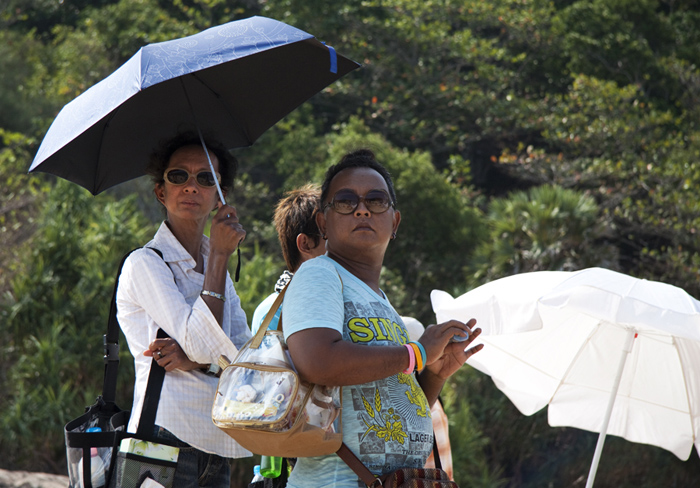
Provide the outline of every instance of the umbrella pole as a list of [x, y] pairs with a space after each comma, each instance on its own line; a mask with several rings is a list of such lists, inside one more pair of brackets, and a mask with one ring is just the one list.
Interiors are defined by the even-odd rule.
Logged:
[[[202, 146], [207, 158], [212, 174], [215, 175], [216, 173], [207, 148], [202, 134], [198, 124], [197, 125], [198, 133]], [[214, 178], [215, 185], [222, 203], [226, 206], [226, 202], [219, 183], [217, 178]]]
[[[192, 115], [194, 123], [197, 129], [198, 135], [209, 164], [212, 174], [217, 174], [214, 168], [199, 125], [197, 121], [196, 115], [191, 102], [187, 91], [184, 85], [184, 82], [180, 76], [179, 80]], [[214, 178], [215, 185], [222, 203], [222, 204], [226, 205], [226, 202], [224, 196], [217, 178]]]
[[597, 471], [598, 466], [606, 436], [611, 415], [617, 393], [628, 354], [631, 352], [633, 341], [637, 336], [636, 330], [632, 328], [628, 330], [628, 334], [624, 345], [610, 397], [605, 414], [604, 420], [595, 450], [587, 481], [585, 488], [592, 488]]

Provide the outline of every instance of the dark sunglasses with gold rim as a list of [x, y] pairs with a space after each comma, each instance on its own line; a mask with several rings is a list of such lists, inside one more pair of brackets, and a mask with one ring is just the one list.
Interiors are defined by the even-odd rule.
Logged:
[[164, 179], [174, 186], [181, 186], [187, 183], [190, 178], [194, 177], [197, 184], [202, 187], [211, 187], [215, 186], [217, 179], [220, 184], [222, 179], [217, 171], [214, 175], [211, 171], [202, 171], [196, 174], [191, 174], [186, 170], [178, 168], [170, 168], [164, 172]]
[[387, 192], [380, 189], [371, 190], [363, 197], [356, 194], [353, 190], [341, 189], [334, 195], [332, 200], [323, 207], [324, 211], [329, 207], [338, 213], [346, 215], [353, 213], [362, 201], [366, 207], [372, 214], [380, 214], [386, 212], [391, 207], [395, 208], [395, 204]]

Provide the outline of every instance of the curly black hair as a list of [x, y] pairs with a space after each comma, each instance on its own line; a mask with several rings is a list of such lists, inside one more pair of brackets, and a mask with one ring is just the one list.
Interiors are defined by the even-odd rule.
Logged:
[[[198, 135], [193, 132], [186, 132], [177, 135], [171, 139], [163, 143], [160, 148], [151, 154], [146, 170], [146, 174], [150, 176], [154, 184], [164, 183], [164, 173], [168, 166], [171, 157], [178, 149], [188, 146], [197, 146], [201, 147], [201, 141]], [[238, 165], [237, 159], [219, 142], [205, 138], [205, 144], [209, 151], [215, 155], [219, 162], [219, 166], [218, 171], [221, 177], [221, 186], [222, 190], [227, 191], [232, 190], [234, 179], [237, 173]]]

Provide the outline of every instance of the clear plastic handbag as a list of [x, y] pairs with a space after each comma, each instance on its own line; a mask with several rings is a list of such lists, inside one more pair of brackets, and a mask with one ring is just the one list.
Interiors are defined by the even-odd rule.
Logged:
[[283, 300], [284, 289], [277, 298], [255, 336], [242, 347], [234, 361], [230, 363], [223, 357], [219, 360], [222, 371], [212, 409], [212, 422], [253, 453], [269, 456], [292, 457], [319, 456], [335, 452], [342, 444], [341, 411], [341, 388], [309, 384], [301, 381], [294, 367], [281, 331], [267, 329], [271, 318]]

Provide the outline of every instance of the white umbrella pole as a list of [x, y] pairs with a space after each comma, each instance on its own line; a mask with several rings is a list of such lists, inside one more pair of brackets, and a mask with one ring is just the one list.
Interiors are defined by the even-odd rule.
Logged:
[[618, 369], [611, 392], [605, 415], [604, 421], [599, 436], [585, 488], [592, 488], [596, 474], [599, 462], [602, 452], [612, 411], [626, 361], [628, 355], [631, 351], [634, 339], [638, 336], [635, 329], [629, 329], [625, 344], [619, 362]]
[[[204, 151], [207, 157], [208, 162], [210, 168], [213, 175], [216, 175], [216, 172], [214, 168], [210, 157], [209, 152], [203, 137], [200, 129], [198, 125], [197, 126], [198, 134]], [[217, 178], [214, 178], [215, 185], [222, 203], [225, 205], [226, 203], [222, 190]]]
[[[183, 81], [180, 76], [180, 83], [192, 114], [193, 120], [197, 129], [198, 135], [201, 143], [209, 164], [212, 174], [217, 174], [214, 168], [200, 128], [191, 102]], [[215, 185], [219, 195], [221, 201], [225, 206], [226, 202], [222, 190], [217, 178], [214, 178]]]

